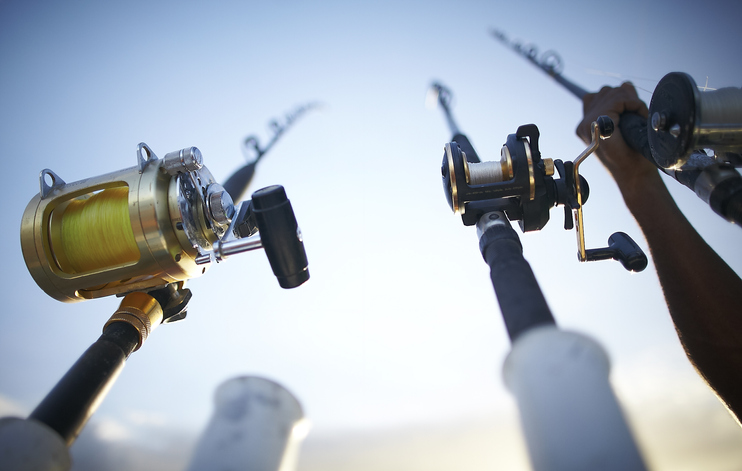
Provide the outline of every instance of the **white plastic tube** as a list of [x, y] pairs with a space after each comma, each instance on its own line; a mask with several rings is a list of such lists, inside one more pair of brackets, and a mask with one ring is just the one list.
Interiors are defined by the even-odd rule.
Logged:
[[517, 338], [504, 363], [503, 375], [506, 386], [515, 397], [519, 408], [521, 423], [534, 471], [571, 471], [588, 470], [614, 471], [646, 470], [643, 461], [609, 382], [610, 363], [606, 353], [596, 341], [578, 333], [561, 331], [554, 326], [532, 328]]
[[0, 418], [0, 469], [5, 470], [30, 471], [66, 471], [70, 469], [71, 463], [69, 453], [64, 440], [56, 432], [46, 425], [35, 420], [10, 417]]
[[295, 469], [300, 444], [309, 429], [299, 402], [287, 389], [272, 381], [257, 377], [239, 377], [227, 381], [219, 386], [215, 394], [215, 411], [195, 450], [188, 471], [236, 470], [263, 471], [291, 471]]

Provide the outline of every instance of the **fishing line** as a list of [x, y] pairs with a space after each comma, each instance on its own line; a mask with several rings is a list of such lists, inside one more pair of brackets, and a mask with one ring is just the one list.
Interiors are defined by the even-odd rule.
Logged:
[[76, 273], [81, 273], [137, 261], [140, 255], [133, 232], [129, 215], [128, 186], [103, 190], [86, 198], [80, 198], [70, 201], [63, 215], [61, 230], [62, 249], [70, 268]]
[[640, 81], [649, 82], [656, 85], [660, 80], [628, 75], [624, 75], [619, 73], [605, 71], [589, 68], [584, 69], [587, 74], [607, 77], [614, 78], [621, 81], [631, 81], [635, 88], [646, 92], [651, 95], [653, 91], [636, 85], [636, 81]]

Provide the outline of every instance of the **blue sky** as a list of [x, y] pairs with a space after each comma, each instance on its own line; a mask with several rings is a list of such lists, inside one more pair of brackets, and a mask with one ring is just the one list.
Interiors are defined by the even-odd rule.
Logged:
[[[224, 380], [242, 374], [263, 375], [283, 384], [299, 398], [313, 426], [300, 459], [299, 469], [451, 469], [466, 458], [469, 469], [522, 468], [526, 464], [514, 403], [501, 382], [500, 368], [509, 346], [474, 233], [449, 211], [440, 186], [439, 167], [444, 144], [450, 137], [441, 113], [424, 108], [428, 84], [438, 79], [454, 91], [454, 114], [484, 159], [496, 159], [507, 136], [527, 122], [540, 126], [542, 155], [572, 161], [584, 148], [573, 132], [581, 116], [581, 103], [486, 34], [491, 26], [562, 55], [566, 75], [590, 90], [632, 79], [647, 102], [657, 81], [668, 72], [683, 71], [712, 87], [741, 86], [739, 4], [720, 2], [696, 6], [665, 2], [632, 2], [598, 7], [592, 2], [322, 2], [69, 2], [65, 3], [0, 1], [0, 139], [5, 153], [7, 218], [2, 238], [6, 251], [0, 286], [5, 301], [0, 330], [0, 413], [28, 413], [96, 337], [118, 302], [113, 298], [66, 305], [47, 297], [35, 284], [22, 261], [18, 232], [22, 212], [38, 188], [38, 171], [48, 167], [69, 182], [133, 166], [137, 143], [144, 141], [159, 155], [195, 144], [203, 152], [205, 164], [220, 182], [242, 165], [241, 140], [250, 133], [269, 140], [268, 122], [310, 101], [324, 104], [298, 121], [259, 166], [252, 190], [277, 183], [286, 187], [304, 235], [312, 279], [297, 290], [281, 291], [260, 251], [232, 258], [189, 284], [194, 293], [186, 322], [160, 327], [131, 360], [76, 447], [79, 468], [115, 469], [127, 449], [145, 450], [151, 469], [177, 468], [188, 459], [188, 445], [208, 421], [213, 390]], [[524, 249], [560, 325], [594, 336], [606, 347], [613, 361], [613, 383], [654, 469], [727, 469], [740, 460], [740, 431], [684, 359], [652, 269], [630, 276], [616, 263], [577, 264], [574, 234], [562, 230], [561, 210], [542, 232], [522, 235]], [[613, 231], [624, 230], [645, 246], [611, 179], [596, 160], [582, 166], [592, 192], [585, 210], [587, 247], [602, 246]], [[714, 249], [740, 274], [739, 229], [726, 224], [689, 191], [668, 182], [681, 208]], [[140, 401], [141, 394], [162, 400]]]

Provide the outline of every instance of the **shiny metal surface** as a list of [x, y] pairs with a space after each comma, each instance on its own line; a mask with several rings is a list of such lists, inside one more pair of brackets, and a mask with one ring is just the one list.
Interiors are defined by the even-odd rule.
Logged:
[[169, 153], [164, 156], [162, 166], [165, 171], [172, 176], [182, 173], [199, 170], [203, 167], [203, 157], [199, 149], [195, 147], [190, 147]]
[[[153, 288], [199, 276], [207, 269], [197, 265], [194, 260], [198, 254], [211, 248], [228, 226], [215, 222], [208, 212], [203, 196], [207, 187], [215, 181], [206, 167], [174, 178], [161, 169], [162, 161], [142, 142], [137, 148], [137, 166], [67, 184], [49, 169], [41, 172], [40, 192], [28, 204], [21, 221], [21, 245], [25, 261], [30, 273], [38, 285], [50, 296], [63, 302], [73, 302]], [[128, 187], [128, 212], [139, 256], [136, 260], [77, 274], [65, 261], [66, 257], [60, 239], [66, 206], [74, 199], [86, 198], [102, 189]]]
[[159, 303], [151, 296], [142, 292], [133, 292], [124, 297], [119, 307], [103, 327], [104, 331], [112, 322], [125, 322], [133, 326], [139, 334], [139, 343], [134, 351], [139, 349], [152, 331], [163, 322], [163, 310]]

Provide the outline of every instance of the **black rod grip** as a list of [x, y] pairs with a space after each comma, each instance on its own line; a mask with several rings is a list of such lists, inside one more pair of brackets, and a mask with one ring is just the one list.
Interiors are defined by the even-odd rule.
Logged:
[[619, 120], [619, 127], [624, 140], [629, 147], [643, 155], [646, 159], [654, 165], [657, 165], [652, 155], [648, 140], [648, 127], [647, 119], [633, 112], [627, 112], [620, 115]]
[[509, 224], [501, 225], [497, 224], [487, 229], [480, 238], [480, 250], [491, 271], [491, 279], [501, 311], [509, 337], [513, 341], [523, 333], [532, 328], [542, 325], [555, 325], [555, 321], [529, 263], [523, 257], [521, 244], [517, 234]]
[[28, 418], [44, 423], [58, 433], [69, 447], [73, 443], [108, 391], [122, 369], [128, 356], [132, 353], [139, 343], [139, 334], [133, 326], [124, 322], [114, 322], [108, 325], [99, 339], [89, 347], [34, 410]]
[[[714, 184], [712, 189], [708, 197], [708, 202], [710, 206], [715, 212], [729, 221], [739, 225], [742, 225], [742, 176], [739, 175], [736, 170], [730, 169], [733, 176], [725, 178]], [[730, 170], [727, 165], [716, 165], [705, 170], [711, 175], [715, 174], [721, 169], [726, 170]]]
[[252, 204], [262, 244], [265, 250], [273, 271], [278, 280], [281, 287], [287, 289], [297, 287], [309, 279], [308, 263], [303, 241], [294, 212], [283, 187], [279, 185], [275, 185], [256, 191], [252, 196]]
[[729, 221], [742, 226], [742, 193], [738, 193], [733, 196], [729, 198], [727, 202], [724, 217]]

